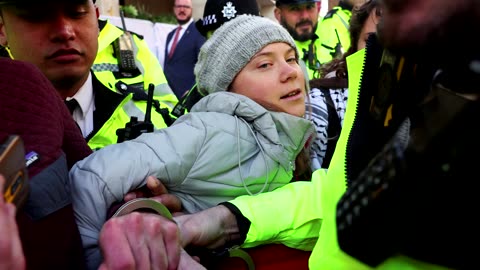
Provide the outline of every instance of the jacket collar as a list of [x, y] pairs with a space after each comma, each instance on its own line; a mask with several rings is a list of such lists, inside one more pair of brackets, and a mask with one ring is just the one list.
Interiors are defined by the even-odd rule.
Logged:
[[[281, 112], [272, 112], [267, 110], [257, 103], [245, 96], [229, 92], [217, 92], [208, 95], [203, 98], [192, 108], [191, 112], [216, 112], [228, 114], [240, 118], [249, 123], [256, 134], [262, 135], [259, 141], [262, 147], [270, 149], [266, 151], [274, 160], [278, 160], [284, 167], [290, 166], [289, 162], [295, 159], [296, 156], [305, 145], [308, 139], [315, 134], [315, 130], [311, 121], [306, 119]], [[287, 158], [284, 152], [292, 154]]]
[[94, 120], [94, 128], [92, 132], [87, 136], [86, 141], [90, 140], [100, 129], [104, 124], [112, 115], [115, 110], [125, 97], [124, 95], [115, 92], [109, 89], [105, 86], [98, 80], [92, 71], [92, 83], [94, 95], [95, 103], [95, 109], [93, 118]]

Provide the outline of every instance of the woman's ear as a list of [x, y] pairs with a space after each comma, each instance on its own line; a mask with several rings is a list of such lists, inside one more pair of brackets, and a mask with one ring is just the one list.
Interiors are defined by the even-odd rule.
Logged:
[[378, 24], [381, 18], [383, 13], [381, 8], [377, 7], [376, 7], [372, 10], [371, 15], [372, 13], [372, 18], [375, 24], [375, 25], [379, 25]]

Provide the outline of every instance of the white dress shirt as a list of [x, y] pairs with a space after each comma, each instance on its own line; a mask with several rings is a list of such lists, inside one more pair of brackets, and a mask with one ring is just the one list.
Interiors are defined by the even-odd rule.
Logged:
[[[178, 43], [181, 39], [186, 30], [193, 21], [193, 19], [189, 19], [191, 20], [187, 22], [187, 23], [183, 25], [179, 25], [181, 28], [177, 42]], [[175, 31], [174, 34], [171, 39], [168, 45], [168, 53], [170, 53], [170, 50], [173, 42], [175, 38]], [[177, 29], [176, 27], [175, 30]]]
[[82, 87], [78, 90], [76, 94], [72, 97], [67, 98], [66, 100], [76, 99], [79, 105], [73, 112], [72, 116], [80, 128], [83, 136], [85, 139], [93, 130], [94, 126], [93, 117], [93, 113], [95, 109], [94, 97], [92, 81], [92, 77], [91, 72], [86, 81]]

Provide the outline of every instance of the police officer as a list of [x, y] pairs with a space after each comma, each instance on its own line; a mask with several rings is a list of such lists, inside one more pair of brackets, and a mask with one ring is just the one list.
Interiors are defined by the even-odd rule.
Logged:
[[323, 47], [316, 33], [318, 25], [318, 21], [320, 8], [320, 0], [277, 0], [274, 12], [275, 18], [285, 27], [295, 40], [298, 49], [300, 53], [300, 57], [305, 63], [308, 69], [309, 80], [310, 79], [318, 78], [319, 74], [318, 69], [321, 65], [331, 60], [332, 56], [329, 48]]
[[344, 52], [348, 50], [350, 43], [349, 26], [349, 22], [352, 15], [352, 10], [356, 4], [365, 2], [365, 0], [340, 0], [338, 5], [332, 8], [319, 23], [316, 32], [322, 45], [330, 50], [330, 52], [333, 58], [339, 58]]
[[[133, 91], [114, 91], [103, 84], [91, 70], [95, 58], [97, 54], [99, 29], [98, 24], [98, 12], [93, 0], [70, 1], [50, 0], [35, 2], [24, 0], [2, 0], [0, 4], [1, 13], [0, 22], [0, 45], [9, 47], [13, 58], [35, 64], [52, 83], [61, 96], [71, 104], [72, 114], [89, 146], [94, 150], [117, 142], [117, 130], [124, 128], [134, 115], [139, 121], [144, 119], [147, 106], [145, 91], [140, 91], [143, 96]], [[169, 120], [158, 113], [152, 112], [151, 119], [155, 128], [163, 128], [167, 126]], [[167, 106], [159, 102], [159, 107]]]
[[98, 39], [98, 43], [99, 49], [92, 68], [95, 75], [100, 82], [113, 91], [122, 91], [125, 86], [143, 90], [147, 89], [151, 82], [155, 85], [154, 97], [166, 105], [171, 109], [178, 101], [168, 84], [162, 68], [157, 58], [151, 51], [146, 42], [141, 35], [129, 31], [125, 31], [106, 20], [99, 20], [100, 33]]

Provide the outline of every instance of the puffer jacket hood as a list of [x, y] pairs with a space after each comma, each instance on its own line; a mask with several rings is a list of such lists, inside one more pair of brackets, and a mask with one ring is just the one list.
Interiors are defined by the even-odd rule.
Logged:
[[[281, 164], [286, 169], [290, 169], [291, 163], [302, 149], [297, 146], [305, 145], [307, 140], [313, 135], [311, 121], [297, 117], [281, 112], [273, 112], [269, 111], [254, 101], [245, 96], [229, 92], [217, 92], [204, 97], [192, 108], [192, 112], [220, 112], [239, 117], [251, 124], [256, 133], [261, 134], [259, 142], [269, 156]], [[291, 153], [288, 157], [281, 153], [283, 152]], [[292, 118], [297, 118], [297, 121], [292, 121]]]

